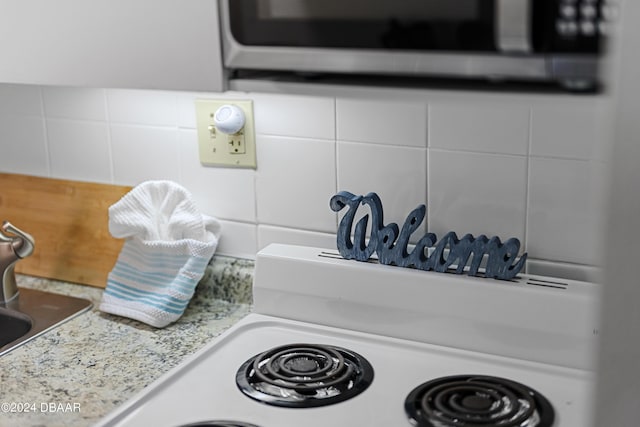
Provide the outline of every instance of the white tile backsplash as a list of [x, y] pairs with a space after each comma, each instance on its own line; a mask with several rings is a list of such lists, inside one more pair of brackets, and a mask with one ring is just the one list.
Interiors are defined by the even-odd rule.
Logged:
[[164, 179], [177, 181], [179, 177], [180, 154], [177, 129], [122, 125], [111, 125], [110, 129], [113, 161], [114, 167], [114, 183], [121, 185], [136, 185], [144, 181]]
[[106, 90], [109, 119], [112, 123], [120, 123], [144, 125], [159, 126], [168, 126], [172, 127], [177, 126], [178, 117], [177, 110], [177, 96], [176, 92], [117, 89], [110, 89]]
[[524, 243], [526, 202], [527, 163], [525, 157], [436, 150], [429, 149], [429, 166], [428, 207], [429, 229], [439, 237], [450, 231], [455, 231], [459, 237], [467, 233], [477, 236], [484, 233], [487, 237], [498, 236], [503, 241], [514, 236]]
[[560, 102], [553, 105], [538, 105], [533, 108], [532, 117], [531, 154], [535, 156], [542, 156], [589, 160], [596, 158], [598, 144], [604, 136], [603, 131], [605, 127], [605, 106], [601, 103], [585, 104], [577, 101], [571, 102]]
[[328, 207], [330, 197], [336, 192], [336, 167], [335, 142], [331, 141], [274, 136], [259, 135], [257, 139], [257, 151], [256, 194], [258, 223], [326, 232], [335, 232], [336, 228], [335, 214]]
[[43, 176], [49, 176], [48, 152], [45, 132], [44, 121], [41, 117], [29, 116], [0, 115], [0, 142], [2, 149], [0, 156], [0, 171], [4, 172]]
[[338, 141], [337, 147], [338, 173], [338, 191], [346, 190], [354, 194], [366, 194], [370, 192], [376, 192], [382, 200], [384, 211], [384, 218], [386, 223], [395, 222], [401, 227], [407, 215], [420, 204], [424, 204], [427, 197], [426, 148], [400, 147], [375, 144], [367, 144]]
[[201, 167], [198, 152], [196, 130], [181, 130], [179, 131], [180, 160], [179, 169], [181, 173], [179, 183], [192, 192], [200, 210], [217, 218], [243, 222], [256, 223], [255, 182], [255, 172], [250, 169], [222, 168]]
[[305, 96], [275, 95], [251, 94], [254, 101], [255, 131], [259, 134], [335, 140], [335, 103], [333, 98]]
[[86, 120], [105, 121], [107, 118], [105, 93], [105, 89], [78, 88], [74, 88], [47, 86], [42, 89], [45, 115], [49, 118], [64, 118], [78, 120]]
[[336, 98], [337, 140], [354, 141], [400, 146], [426, 147], [427, 127], [427, 103], [412, 103], [392, 101], [364, 99], [350, 99]]
[[452, 150], [463, 150], [477, 152], [524, 155], [528, 152], [530, 110], [529, 106], [514, 102], [502, 103], [488, 100], [482, 104], [475, 99], [472, 103], [453, 103], [435, 102], [429, 106], [429, 147]]
[[9, 114], [32, 115], [42, 116], [42, 103], [41, 88], [38, 86], [11, 84], [0, 84], [0, 114]]
[[258, 250], [257, 239], [257, 226], [253, 224], [242, 223], [233, 221], [220, 220], [222, 228], [221, 235], [218, 246], [216, 250], [216, 254], [226, 255], [250, 259], [254, 259]]
[[562, 261], [581, 264], [597, 265], [600, 251], [599, 244], [602, 236], [598, 233], [600, 222], [599, 209], [602, 181], [599, 165], [592, 162], [583, 162], [559, 159], [531, 158], [530, 163], [529, 201], [527, 249], [531, 257], [540, 259]]
[[108, 183], [112, 181], [111, 166], [112, 162], [108, 127], [106, 123], [69, 120], [47, 119], [46, 123], [51, 170], [51, 176], [55, 178], [74, 180], [85, 180], [96, 182]]
[[[598, 212], [596, 197], [602, 190], [602, 165], [592, 159], [600, 159], [606, 139], [604, 120], [606, 105], [599, 96], [518, 95], [433, 91], [407, 98], [374, 91], [365, 98], [355, 93], [336, 97], [234, 92], [210, 93], [55, 87], [0, 84], [0, 172], [5, 172], [132, 185], [148, 179], [174, 179], [191, 191], [200, 210], [221, 220], [224, 229], [217, 253], [252, 258], [262, 246], [274, 242], [334, 247], [338, 216], [328, 208], [330, 196], [343, 189], [362, 194], [373, 190], [379, 194], [385, 207], [385, 222], [402, 223], [409, 212], [418, 205], [427, 202], [429, 230], [440, 235], [447, 231], [519, 238], [529, 254], [531, 272], [578, 278], [592, 277], [597, 259]], [[198, 158], [193, 100], [198, 99], [253, 99], [256, 124], [258, 169], [202, 167]]]

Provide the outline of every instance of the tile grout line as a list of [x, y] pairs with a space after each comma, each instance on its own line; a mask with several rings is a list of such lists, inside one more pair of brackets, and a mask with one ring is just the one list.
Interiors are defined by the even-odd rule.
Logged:
[[40, 101], [40, 113], [42, 118], [44, 138], [44, 148], [46, 161], [45, 170], [46, 176], [51, 178], [52, 176], [51, 155], [51, 151], [49, 145], [49, 135], [47, 123], [47, 119], [45, 105], [43, 87], [38, 85], [38, 90]]
[[108, 100], [107, 89], [103, 89], [102, 92], [105, 111], [105, 115], [106, 129], [108, 141], [107, 147], [108, 151], [109, 161], [109, 166], [110, 182], [115, 185], [115, 169], [113, 151], [113, 144], [111, 128], [111, 123], [109, 111], [109, 105]]
[[[338, 145], [338, 140], [337, 129], [338, 125], [337, 102], [337, 97], [333, 97], [333, 101], [334, 125], [333, 129], [334, 145], [334, 158], [335, 168], [334, 172], [335, 180], [335, 185], [334, 194], [337, 194], [339, 190], [339, 176], [338, 172], [339, 168]], [[338, 227], [338, 213], [335, 213], [334, 215], [335, 229], [337, 233]]]
[[[531, 175], [532, 144], [533, 130], [533, 108], [529, 107], [528, 121], [527, 144], [525, 168], [525, 178], [526, 176], [524, 194], [524, 219], [523, 242], [522, 252], [528, 252], [529, 242], [528, 243], [529, 220], [530, 191]], [[528, 269], [528, 265], [525, 265], [525, 273]]]
[[253, 244], [256, 250], [260, 250], [259, 233], [260, 235], [259, 229], [260, 225], [258, 210], [258, 182], [260, 162], [258, 161], [259, 157], [258, 155], [261, 149], [264, 151], [264, 142], [262, 148], [259, 147], [259, 134], [256, 128], [256, 101], [255, 96], [252, 96], [251, 93], [247, 93], [247, 98], [251, 98], [252, 103], [254, 126], [255, 149], [256, 163], [256, 167], [253, 171], [253, 209], [254, 223], [253, 234]]
[[430, 232], [431, 228], [431, 217], [430, 213], [431, 209], [431, 204], [429, 198], [431, 192], [430, 190], [431, 180], [429, 175], [430, 171], [429, 165], [430, 149], [430, 112], [431, 106], [430, 102], [426, 102], [426, 116], [425, 120], [426, 126], [426, 133], [425, 135], [426, 141], [424, 165], [425, 169], [425, 180], [426, 178], [425, 189], [426, 193], [425, 198], [425, 203], [427, 207], [425, 224], [426, 232]]

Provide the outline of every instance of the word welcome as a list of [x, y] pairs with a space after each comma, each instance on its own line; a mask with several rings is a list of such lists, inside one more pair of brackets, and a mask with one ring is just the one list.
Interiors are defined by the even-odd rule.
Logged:
[[[330, 208], [337, 213], [346, 207], [348, 208], [339, 224], [337, 236], [337, 249], [343, 258], [367, 261], [375, 252], [381, 264], [413, 268], [429, 271], [446, 272], [455, 267], [454, 273], [477, 276], [483, 259], [486, 255], [484, 277], [506, 280], [513, 279], [523, 267], [527, 257], [526, 252], [516, 261], [520, 246], [518, 238], [511, 238], [503, 243], [497, 236], [487, 238], [484, 234], [477, 237], [467, 233], [459, 240], [455, 232], [450, 231], [439, 241], [434, 233], [426, 233], [417, 243], [412, 251], [408, 252], [409, 237], [419, 228], [426, 214], [426, 205], [420, 205], [408, 215], [401, 229], [394, 222], [384, 226], [382, 202], [376, 193], [370, 193], [365, 196], [355, 195], [347, 191], [342, 191], [330, 198]], [[351, 236], [354, 220], [360, 206], [368, 206], [371, 211], [359, 219], [353, 231], [353, 242]], [[371, 234], [368, 243], [366, 239], [366, 232], [370, 216], [371, 218]]]

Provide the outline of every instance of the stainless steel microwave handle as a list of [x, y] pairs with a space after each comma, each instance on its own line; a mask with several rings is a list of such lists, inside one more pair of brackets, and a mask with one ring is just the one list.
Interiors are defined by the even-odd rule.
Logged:
[[499, 52], [513, 52], [526, 53], [531, 51], [531, 32], [530, 27], [531, 23], [532, 3], [533, 0], [495, 0], [495, 15], [496, 20], [495, 35], [496, 46]]

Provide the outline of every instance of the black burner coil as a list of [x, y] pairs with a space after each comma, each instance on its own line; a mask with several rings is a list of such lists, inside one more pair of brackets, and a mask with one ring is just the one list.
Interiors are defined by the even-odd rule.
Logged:
[[270, 405], [295, 408], [314, 407], [328, 405], [349, 399], [365, 390], [373, 381], [373, 368], [367, 360], [355, 352], [336, 346], [312, 344], [291, 344], [277, 347], [255, 356], [245, 362], [237, 372], [236, 382], [240, 390], [248, 396], [256, 400]]
[[527, 386], [507, 379], [492, 376], [461, 375], [438, 378], [427, 382], [415, 388], [405, 399], [405, 409], [413, 425], [420, 427], [531, 427], [551, 427], [554, 419], [553, 407], [545, 397]]

